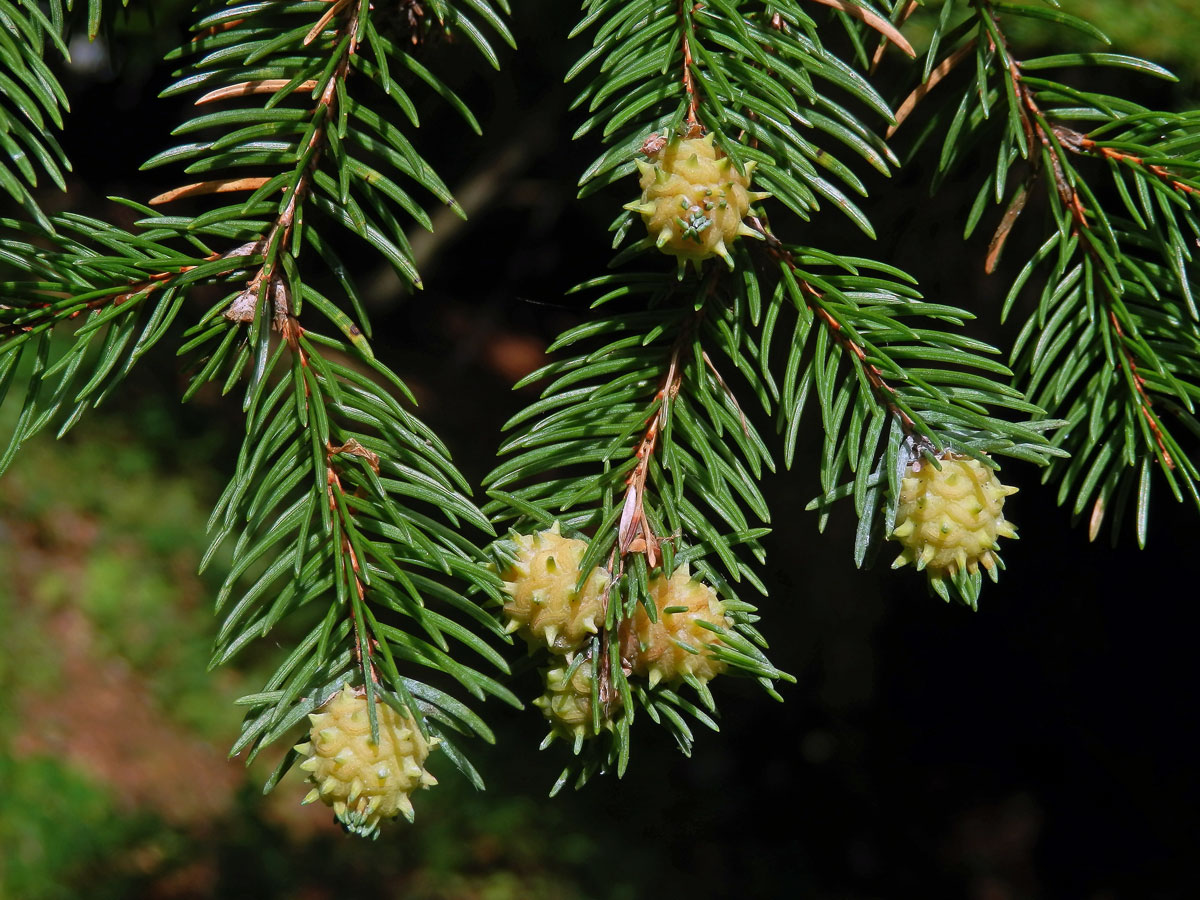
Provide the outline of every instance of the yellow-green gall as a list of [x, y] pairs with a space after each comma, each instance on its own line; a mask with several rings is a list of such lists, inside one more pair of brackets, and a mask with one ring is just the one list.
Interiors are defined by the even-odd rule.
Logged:
[[[551, 731], [547, 738], [546, 744], [556, 737], [561, 737], [573, 742], [578, 750], [585, 738], [594, 737], [598, 733], [594, 726], [592, 696], [594, 678], [591, 660], [584, 659], [567, 678], [573, 658], [569, 655], [562, 665], [544, 672], [546, 692], [533, 701], [534, 705], [540, 708], [550, 723]], [[601, 728], [612, 728], [611, 720], [601, 714]], [[620, 698], [618, 694], [615, 701], [620, 704]]]
[[295, 746], [296, 751], [308, 757], [300, 766], [315, 786], [302, 802], [309, 803], [319, 799], [334, 810], [337, 820], [349, 831], [364, 837], [377, 837], [380, 820], [395, 818], [401, 812], [411, 822], [414, 816], [410, 795], [415, 790], [437, 784], [436, 779], [423, 768], [427, 756], [437, 743], [436, 739], [425, 740], [411, 714], [402, 715], [386, 704], [376, 701], [375, 709], [379, 736], [378, 743], [372, 739], [366, 698], [347, 685], [316, 713], [310, 714], [311, 728], [309, 741]]
[[650, 580], [648, 586], [649, 598], [654, 602], [657, 613], [656, 622], [651, 622], [646, 610], [639, 605], [633, 619], [633, 632], [637, 642], [633, 662], [633, 672], [647, 677], [652, 687], [661, 680], [673, 681], [690, 675], [705, 683], [725, 669], [726, 663], [710, 653], [708, 647], [721, 644], [720, 636], [705, 625], [728, 630], [733, 626], [724, 611], [724, 606], [711, 587], [691, 577], [688, 567], [683, 565], [668, 579], [661, 574]]
[[532, 643], [546, 646], [553, 653], [567, 653], [578, 649], [588, 636], [597, 632], [604, 619], [603, 596], [609, 581], [607, 570], [595, 566], [580, 590], [575, 590], [580, 574], [580, 563], [588, 546], [585, 541], [563, 537], [556, 522], [551, 529], [536, 534], [519, 536], [516, 540], [517, 559], [500, 573], [509, 598], [504, 605], [508, 632], [519, 631]]
[[903, 550], [892, 565], [896, 567], [911, 563], [934, 579], [952, 577], [962, 570], [974, 575], [981, 566], [990, 570], [995, 564], [999, 537], [1016, 538], [1015, 528], [1002, 514], [1005, 498], [1018, 490], [1001, 484], [994, 471], [974, 459], [947, 454], [939, 460], [940, 470], [927, 460], [918, 459], [909, 465], [902, 480], [895, 525], [891, 537], [901, 543]]
[[712, 132], [703, 138], [675, 139], [665, 142], [650, 155], [652, 162], [638, 161], [642, 194], [640, 200], [624, 207], [641, 215], [654, 245], [663, 252], [678, 257], [680, 271], [690, 259], [698, 271], [702, 260], [719, 255], [731, 269], [734, 263], [727, 246], [741, 235], [762, 238], [760, 234], [743, 223], [751, 203], [769, 197], [770, 193], [749, 191], [755, 162], [748, 162], [742, 174], [715, 144]]

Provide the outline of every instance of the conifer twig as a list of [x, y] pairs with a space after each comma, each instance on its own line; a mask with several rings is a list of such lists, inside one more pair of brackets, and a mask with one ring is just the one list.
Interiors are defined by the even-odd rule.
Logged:
[[[916, 425], [912, 418], [897, 402], [898, 392], [885, 380], [881, 371], [867, 359], [866, 352], [846, 331], [840, 322], [828, 312], [820, 302], [822, 295], [806, 280], [800, 280], [800, 286], [803, 292], [817, 302], [808, 305], [839, 344], [850, 352], [869, 383], [878, 400], [899, 423], [905, 435], [915, 434]], [[750, 216], [751, 227], [764, 237], [767, 252], [795, 273], [797, 267], [792, 253], [775, 235], [765, 228], [757, 217]]]
[[682, 82], [687, 96], [688, 108], [686, 119], [688, 138], [697, 136], [704, 130], [698, 118], [699, 100], [692, 68], [694, 64], [688, 35], [692, 27], [691, 14], [692, 0], [678, 0], [677, 13], [679, 20], [683, 61], [683, 69]]
[[309, 32], [304, 41], [305, 46], [311, 43], [338, 13], [343, 16], [337, 31], [345, 30], [344, 40], [337, 40], [334, 45], [341, 54], [313, 109], [314, 126], [307, 143], [297, 158], [304, 161], [303, 170], [263, 240], [265, 262], [261, 269], [247, 284], [247, 289], [233, 301], [225, 313], [226, 318], [239, 323], [254, 321], [259, 303], [270, 293], [274, 301], [274, 319], [277, 329], [293, 314], [277, 271], [279, 254], [287, 245], [296, 221], [298, 207], [309, 190], [312, 178], [325, 150], [327, 130], [337, 114], [338, 88], [350, 72], [351, 61], [357, 51], [360, 8], [367, 0], [359, 0], [352, 7], [348, 0], [335, 0]]
[[[1107, 44], [1111, 41], [1091, 23], [1064, 11], [972, 0], [967, 21], [954, 21], [955, 0], [949, 0], [933, 31], [925, 72], [947, 72], [965, 47], [974, 47], [976, 66], [960, 94], [932, 119], [947, 122], [934, 184], [942, 183], [967, 157], [966, 150], [987, 132], [998, 133], [996, 167], [985, 176], [967, 218], [967, 236], [979, 225], [990, 194], [1006, 205], [988, 246], [983, 269], [991, 274], [1039, 180], [1055, 226], [1012, 281], [1000, 317], [1008, 316], [1033, 272], [1042, 267], [1050, 272], [1011, 352], [1013, 387], [1057, 429], [1049, 444], [1065, 462], [1048, 460], [1046, 478], [1060, 478], [1059, 503], [1073, 496], [1075, 515], [1092, 505], [1089, 533], [1094, 538], [1106, 511], [1136, 497], [1138, 541], [1146, 542], [1151, 467], [1156, 462], [1176, 500], [1188, 493], [1200, 507], [1200, 466], [1160, 413], [1167, 409], [1189, 433], [1200, 432], [1194, 398], [1200, 395], [1195, 379], [1200, 352], [1193, 238], [1200, 230], [1200, 180], [1191, 177], [1196, 165], [1195, 113], [1156, 112], [1126, 98], [1090, 91], [1085, 82], [1044, 77], [1042, 70], [1070, 67], [1113, 66], [1169, 80], [1176, 76], [1150, 61], [1119, 53], [1077, 52], [1020, 58], [1005, 33], [1008, 16], [1043, 18]], [[1079, 165], [1080, 158], [1106, 163], [1116, 192], [1099, 193]], [[928, 82], [913, 89], [901, 106], [902, 120], [928, 91]], [[1010, 176], [1019, 159], [1028, 170], [1020, 181]], [[957, 48], [939, 60], [938, 47], [952, 40]], [[998, 104], [1008, 115], [993, 115]]]
[[1200, 195], [1200, 188], [1183, 180], [1163, 165], [1155, 163], [1149, 163], [1141, 156], [1120, 151], [1113, 147], [1104, 145], [1075, 130], [1057, 124], [1052, 128], [1062, 146], [1078, 154], [1088, 154], [1123, 163], [1146, 170], [1180, 193], [1195, 195]]
[[[1063, 204], [1072, 212], [1075, 231], [1089, 230], [1091, 226], [1079, 191], [1070, 181], [1063, 170], [1056, 147], [1065, 147], [1081, 153], [1090, 153], [1096, 150], [1096, 143], [1070, 128], [1054, 125], [1047, 129], [1047, 121], [1030, 89], [1022, 79], [1019, 62], [1009, 48], [1000, 24], [995, 22], [996, 32], [1006, 44], [1005, 50], [1009, 58], [1008, 72], [1020, 102], [1019, 113], [1028, 139], [1036, 138], [1045, 148], [1053, 170], [1055, 187]], [[1128, 341], [1113, 307], [1113, 299], [1106, 281], [1106, 289], [1102, 294], [1108, 319], [1113, 327], [1121, 348], [1123, 364], [1134, 392], [1134, 399], [1154, 438], [1164, 467], [1174, 471], [1175, 464], [1167, 447], [1157, 417], [1152, 411], [1153, 403], [1145, 387], [1145, 381], [1138, 372], [1136, 362], [1128, 347]], [[1186, 188], [1188, 193], [1194, 192], [1191, 187], [1179, 183], [1161, 165], [1144, 167], [1176, 189]], [[1142, 159], [1129, 155], [1102, 152], [1111, 148], [1100, 148], [1100, 155], [1111, 158], [1122, 157], [1124, 161], [1142, 164]], [[1084, 240], [1085, 250], [1097, 265], [1103, 265], [1095, 244]]]

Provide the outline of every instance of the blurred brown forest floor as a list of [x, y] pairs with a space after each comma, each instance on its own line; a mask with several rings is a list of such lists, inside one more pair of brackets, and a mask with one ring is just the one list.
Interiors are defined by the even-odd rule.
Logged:
[[[625, 781], [600, 780], [580, 794], [546, 800], [562, 758], [531, 752], [543, 732], [537, 711], [487, 710], [500, 745], [473, 753], [491, 789], [480, 796], [450, 773], [417, 801], [417, 826], [390, 828], [376, 845], [344, 838], [322, 807], [301, 808], [295, 774], [264, 800], [258, 790], [276, 757], [249, 769], [224, 755], [238, 728], [232, 698], [256, 688], [277, 647], [255, 648], [231, 668], [208, 674], [213, 580], [196, 574], [208, 511], [227, 473], [241, 426], [237, 406], [208, 395], [179, 407], [180, 371], [169, 351], [150, 361], [105, 408], [57, 444], [45, 435], [26, 449], [0, 484], [0, 880], [0, 898], [384, 897], [468, 900], [737, 896], [1049, 898], [1186, 897], [1197, 837], [1195, 756], [1192, 583], [1182, 592], [1172, 580], [1197, 532], [1195, 513], [1159, 499], [1148, 553], [1092, 545], [1036, 487], [1036, 473], [1014, 467], [1024, 491], [1012, 502], [1024, 540], [1006, 555], [1010, 568], [979, 614], [944, 606], [904, 573], [853, 571], [846, 513], [822, 536], [803, 506], [817, 488], [811, 458], [770, 482], [775, 520], [763, 624], [779, 663], [800, 679], [780, 708], [738, 683], [720, 691], [722, 735], [700, 735], [695, 758], [684, 761], [653, 728], [635, 736], [635, 758]], [[429, 287], [419, 299], [400, 296], [390, 273], [361, 260], [376, 319], [376, 347], [415, 389], [423, 416], [442, 434], [474, 484], [489, 467], [503, 421], [528, 399], [508, 387], [539, 362], [546, 341], [580, 314], [562, 295], [571, 284], [603, 271], [614, 196], [576, 203], [571, 186], [595, 147], [573, 148], [561, 76], [581, 47], [564, 41], [576, 4], [548, 0], [515, 4], [524, 53], [507, 56], [502, 76], [479, 75], [465, 54], [460, 87], [483, 116], [486, 137], [478, 142], [438, 110], [422, 111], [424, 143], [442, 126], [459, 136], [439, 167], [473, 217], [416, 246]], [[161, 171], [138, 177], [136, 165], [163, 147], [180, 108], [152, 99], [168, 74], [156, 61], [179, 38], [185, 3], [157, 3], [159, 22], [120, 25], [138, 36], [136, 53], [78, 71], [67, 149], [78, 166], [69, 194], [46, 205], [115, 216], [106, 194], [146, 197], [168, 186]], [[951, 188], [929, 202], [918, 174], [875, 185], [880, 241], [867, 247], [839, 223], [822, 223], [826, 248], [880, 255], [914, 270], [926, 291], [990, 314], [1003, 278], [982, 282], [980, 240], [963, 250], [952, 212], [964, 202]], [[1200, 9], [1188, 2], [1064, 4], [1101, 22], [1122, 49], [1159, 59], [1184, 75], [1178, 88], [1138, 85], [1162, 106], [1196, 101]], [[97, 141], [116, 107], [121, 140]]]

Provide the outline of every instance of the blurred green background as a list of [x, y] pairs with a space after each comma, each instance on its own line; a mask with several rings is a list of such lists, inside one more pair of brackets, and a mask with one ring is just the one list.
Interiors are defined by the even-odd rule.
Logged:
[[[490, 790], [479, 795], [443, 765], [438, 788], [417, 798], [417, 825], [389, 827], [374, 845], [342, 836], [322, 806], [300, 808], [301, 780], [294, 772], [266, 799], [258, 789], [277, 756], [249, 769], [225, 756], [240, 719], [230, 700], [258, 686], [281, 648], [268, 641], [220, 672], [207, 673], [213, 579], [196, 575], [207, 515], [229, 469], [241, 428], [238, 406], [204, 394], [186, 408], [177, 403], [182, 370], [168, 351], [146, 361], [109, 403], [60, 442], [44, 435], [25, 449], [0, 485], [0, 898], [23, 900], [88, 897], [441, 898], [448, 900], [676, 897], [1187, 897], [1197, 830], [1192, 646], [1194, 581], [1186, 560], [1197, 531], [1195, 515], [1159, 494], [1148, 553], [1089, 545], [1028, 469], [1011, 468], [1023, 491], [1011, 504], [1024, 540], [1005, 553], [1010, 569], [978, 613], [942, 606], [908, 573], [854, 571], [847, 510], [821, 536], [804, 505], [818, 488], [811, 456], [769, 482], [775, 517], [763, 625], [778, 664], [799, 677], [780, 707], [742, 683], [718, 684], [723, 734], [701, 734], [690, 762], [650, 725], [637, 730], [630, 773], [551, 800], [545, 797], [563, 762], [558, 749], [533, 753], [544, 731], [538, 710], [485, 709], [500, 745], [471, 748]], [[474, 484], [489, 467], [502, 422], [530, 399], [508, 387], [539, 362], [547, 339], [581, 315], [562, 295], [572, 283], [602, 272], [615, 193], [576, 203], [572, 184], [596, 148], [574, 146], [561, 76], [583, 45], [565, 40], [576, 6], [557, 0], [515, 3], [520, 54], [507, 54], [500, 76], [481, 71], [471, 54], [448, 47], [448, 65], [486, 127], [478, 141], [438, 105], [422, 111], [421, 145], [438, 148], [438, 168], [473, 215], [416, 244], [428, 288], [420, 298], [400, 296], [393, 276], [366, 255], [360, 273], [377, 318], [376, 348], [404, 376]], [[189, 5], [173, 0], [116, 20], [110, 44], [76, 49], [77, 66], [68, 73], [75, 112], [65, 142], [77, 170], [67, 197], [46, 196], [46, 205], [117, 217], [110, 193], [142, 199], [170, 185], [171, 172], [136, 173], [140, 162], [164, 147], [183, 107], [154, 99], [170, 74], [157, 60], [184, 37]], [[821, 222], [827, 249], [876, 254], [913, 270], [927, 292], [989, 314], [1005, 284], [980, 275], [986, 233], [964, 248], [954, 219], [965, 200], [953, 185], [929, 202], [919, 173], [873, 183], [880, 240], [869, 247], [837, 222]], [[1181, 84], [1167, 87], [1109, 73], [1107, 87], [1165, 107], [1197, 100], [1200, 3], [1064, 2], [1109, 32], [1118, 50], [1149, 56], [1179, 72]], [[1018, 31], [1027, 50], [1083, 44], [1069, 33]], [[0, 426], [11, 427], [13, 403], [0, 410]]]

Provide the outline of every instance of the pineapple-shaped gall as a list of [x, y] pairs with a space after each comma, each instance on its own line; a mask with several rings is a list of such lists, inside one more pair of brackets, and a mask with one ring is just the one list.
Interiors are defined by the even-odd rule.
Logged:
[[723, 605], [711, 587], [691, 577], [687, 566], [683, 565], [668, 579], [661, 574], [649, 581], [648, 592], [656, 607], [657, 621], [651, 622], [645, 610], [639, 605], [632, 623], [637, 645], [633, 654], [633, 672], [647, 677], [652, 687], [661, 680], [672, 681], [690, 675], [702, 682], [707, 682], [725, 669], [725, 662], [706, 652], [709, 645], [720, 644], [720, 636], [699, 623], [730, 629], [732, 624], [725, 614]]
[[595, 634], [604, 617], [603, 595], [609, 579], [606, 570], [595, 567], [580, 590], [575, 591], [580, 574], [580, 563], [587, 548], [586, 541], [562, 537], [557, 523], [548, 531], [516, 537], [517, 560], [501, 572], [508, 598], [503, 610], [509, 618], [507, 629], [510, 633], [519, 630], [534, 644], [543, 644], [554, 653], [566, 653], [577, 649], [588, 634]]
[[892, 567], [914, 563], [918, 569], [924, 569], [933, 580], [953, 577], [962, 570], [974, 575], [980, 565], [989, 570], [996, 564], [997, 537], [1016, 538], [1015, 527], [1002, 516], [1004, 499], [1018, 490], [1001, 484], [992, 470], [974, 459], [947, 454], [939, 460], [940, 470], [927, 460], [918, 459], [909, 465], [902, 480], [899, 503], [892, 537], [900, 542], [904, 548]]
[[702, 260], [719, 255], [731, 269], [734, 265], [727, 246], [741, 234], [762, 239], [760, 234], [742, 222], [752, 202], [767, 198], [770, 193], [749, 191], [749, 187], [755, 162], [746, 163], [744, 174], [738, 172], [728, 157], [715, 147], [712, 132], [705, 137], [683, 140], [676, 138], [664, 144], [650, 156], [654, 163], [638, 160], [642, 193], [640, 200], [626, 205], [627, 209], [641, 214], [654, 244], [663, 252], [677, 257], [681, 272], [689, 259], [698, 271]]
[[316, 786], [302, 802], [309, 803], [319, 799], [333, 808], [337, 819], [349, 831], [364, 837], [378, 837], [379, 822], [403, 813], [410, 822], [414, 816], [410, 795], [414, 790], [436, 784], [436, 779], [423, 768], [424, 761], [437, 743], [436, 739], [426, 740], [410, 715], [401, 715], [388, 705], [375, 701], [379, 736], [378, 743], [372, 740], [366, 699], [347, 685], [318, 712], [310, 715], [311, 724], [310, 741], [295, 746], [296, 751], [309, 757], [300, 766]]
[[[593, 670], [590, 660], [583, 660], [568, 680], [567, 675], [573, 659], [569, 654], [562, 665], [544, 672], [546, 692], [532, 702], [539, 707], [551, 724], [551, 731], [546, 740], [547, 744], [557, 736], [574, 742], [576, 748], [580, 748], [583, 739], [596, 736], [592, 712], [592, 698]], [[612, 728], [612, 723], [601, 714], [601, 728]], [[621, 702], [618, 694], [616, 702]]]

